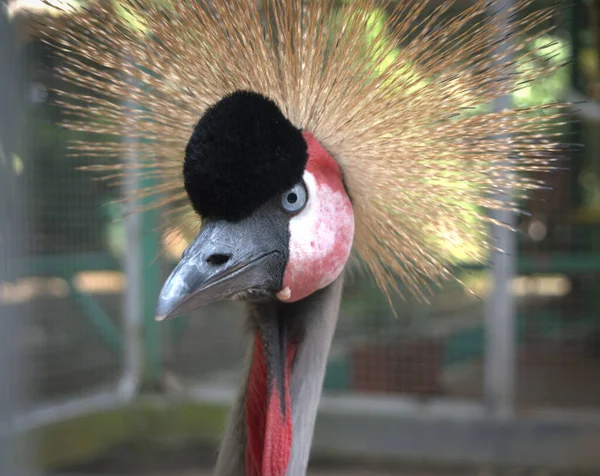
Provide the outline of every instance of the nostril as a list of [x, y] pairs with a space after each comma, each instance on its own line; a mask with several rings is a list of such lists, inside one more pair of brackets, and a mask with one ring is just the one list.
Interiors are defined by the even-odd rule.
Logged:
[[208, 257], [206, 261], [209, 265], [218, 266], [220, 266], [228, 262], [231, 257], [231, 255], [223, 254], [213, 254]]

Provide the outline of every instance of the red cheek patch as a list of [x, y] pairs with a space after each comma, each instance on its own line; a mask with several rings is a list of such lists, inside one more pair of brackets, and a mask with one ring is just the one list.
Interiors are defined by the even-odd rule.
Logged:
[[291, 292], [286, 302], [293, 302], [301, 299], [326, 286], [332, 282], [341, 274], [350, 254], [354, 233], [354, 215], [352, 205], [343, 185], [341, 172], [337, 163], [309, 132], [303, 134], [308, 146], [309, 159], [304, 175], [304, 180], [308, 190], [308, 200], [306, 208], [297, 216], [290, 220], [290, 258], [284, 275], [283, 289], [289, 288]]

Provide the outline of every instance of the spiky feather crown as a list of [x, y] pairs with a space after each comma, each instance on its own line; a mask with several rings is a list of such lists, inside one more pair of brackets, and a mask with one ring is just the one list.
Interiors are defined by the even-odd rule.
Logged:
[[[115, 15], [112, 7], [98, 4], [72, 16], [51, 35], [66, 63], [59, 76], [82, 90], [62, 93], [61, 102], [69, 116], [65, 126], [84, 133], [109, 134], [113, 139], [101, 142], [90, 139], [72, 144], [77, 154], [109, 160], [92, 166], [117, 180], [128, 169], [159, 181], [155, 186], [139, 191], [138, 197], [155, 197], [150, 207], [168, 207], [168, 226], [197, 228], [197, 220], [188, 203], [181, 173], [185, 148], [198, 118], [216, 101], [237, 90], [255, 91], [272, 99], [296, 128], [309, 130], [341, 165], [348, 190], [353, 200], [356, 221], [355, 252], [384, 292], [392, 290], [398, 277], [418, 294], [424, 284], [449, 277], [447, 242], [457, 240], [466, 246], [487, 243], [489, 218], [485, 210], [517, 208], [517, 203], [500, 200], [497, 194], [509, 188], [519, 197], [541, 186], [526, 173], [550, 170], [563, 148], [552, 134], [567, 105], [539, 106], [472, 115], [471, 111], [552, 72], [557, 67], [544, 60], [544, 46], [530, 47], [552, 15], [552, 8], [526, 13], [533, 1], [518, 0], [513, 8], [489, 14], [494, 2], [477, 0], [452, 18], [446, 15], [453, 3], [447, 0], [426, 14], [427, 1], [413, 0], [399, 2], [389, 15], [376, 0], [354, 0], [338, 5], [329, 0], [234, 0], [165, 1], [121, 0], [115, 5], [124, 15]], [[145, 160], [122, 164], [121, 157], [132, 153]], [[136, 18], [136, 24], [127, 24], [123, 18]]]

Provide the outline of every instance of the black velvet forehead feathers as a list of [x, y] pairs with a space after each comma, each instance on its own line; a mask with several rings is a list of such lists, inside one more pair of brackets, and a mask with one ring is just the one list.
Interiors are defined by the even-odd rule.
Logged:
[[208, 109], [196, 125], [186, 149], [183, 170], [185, 188], [191, 203], [197, 213], [204, 218], [216, 218], [234, 221], [245, 217], [272, 198], [292, 187], [301, 180], [307, 161], [307, 146], [300, 130], [288, 121], [274, 102], [256, 92], [238, 91], [223, 98]]

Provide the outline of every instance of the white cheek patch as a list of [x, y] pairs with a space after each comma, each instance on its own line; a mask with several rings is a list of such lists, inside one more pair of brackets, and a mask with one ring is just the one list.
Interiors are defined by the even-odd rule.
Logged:
[[354, 216], [351, 204], [345, 192], [333, 190], [328, 184], [318, 184], [313, 174], [305, 171], [303, 176], [308, 192], [308, 201], [304, 210], [298, 215], [290, 220], [290, 242], [289, 246], [290, 256], [284, 279], [284, 286], [291, 288], [291, 300], [300, 299], [333, 282], [341, 273], [346, 263], [351, 250], [354, 231]]
[[324, 258], [333, 251], [335, 244], [335, 230], [330, 226], [335, 217], [335, 209], [331, 200], [333, 193], [326, 187], [322, 187], [317, 194], [317, 185], [314, 176], [308, 172], [304, 172], [304, 179], [308, 192], [309, 200], [305, 209], [297, 216], [291, 219], [290, 226], [290, 257], [292, 262], [296, 263], [301, 270], [311, 263]]

